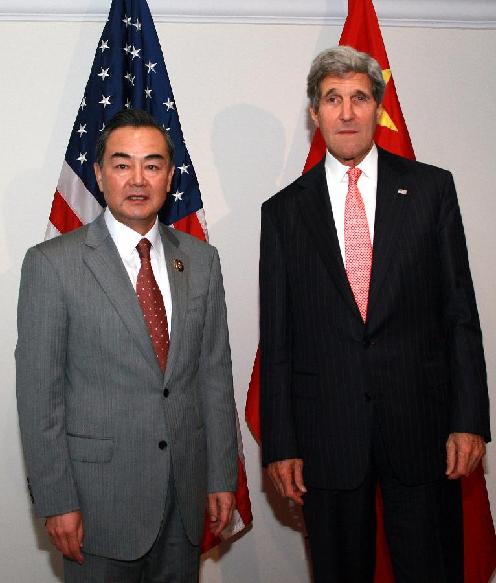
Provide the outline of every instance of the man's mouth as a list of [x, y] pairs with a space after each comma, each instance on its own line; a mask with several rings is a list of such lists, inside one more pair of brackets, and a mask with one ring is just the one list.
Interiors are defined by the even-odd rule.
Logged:
[[133, 201], [142, 201], [147, 200], [148, 197], [144, 195], [131, 195], [127, 197], [128, 200]]

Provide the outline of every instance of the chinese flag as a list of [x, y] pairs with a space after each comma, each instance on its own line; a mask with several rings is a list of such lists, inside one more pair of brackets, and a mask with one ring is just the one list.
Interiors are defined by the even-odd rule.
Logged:
[[[384, 112], [378, 124], [375, 135], [375, 141], [377, 145], [395, 154], [411, 159], [415, 157], [408, 131], [401, 109], [372, 0], [348, 0], [348, 14], [342, 33], [339, 44], [350, 46], [369, 54], [377, 60], [382, 69], [386, 87], [383, 103]], [[496, 566], [496, 536], [492, 520], [482, 463], [471, 476], [462, 480], [464, 527], [464, 579], [466, 583], [487, 583]], [[382, 520], [382, 501], [378, 490], [376, 503], [378, 520], [377, 533], [375, 583], [395, 583], [393, 575]], [[245, 411], [246, 421], [255, 438], [260, 442], [259, 396], [260, 387], [259, 380], [260, 367], [259, 362], [259, 352], [257, 351], [248, 393]], [[325, 153], [325, 144], [318, 129], [312, 141], [303, 172], [307, 171], [322, 159]]]

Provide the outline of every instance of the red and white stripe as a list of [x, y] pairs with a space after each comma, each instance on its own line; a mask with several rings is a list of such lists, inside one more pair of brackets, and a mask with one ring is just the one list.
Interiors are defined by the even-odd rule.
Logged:
[[87, 189], [79, 177], [64, 160], [61, 171], [51, 210], [48, 224], [45, 239], [49, 239], [60, 234], [66, 233], [92, 221], [102, 212], [102, 208], [95, 198]]

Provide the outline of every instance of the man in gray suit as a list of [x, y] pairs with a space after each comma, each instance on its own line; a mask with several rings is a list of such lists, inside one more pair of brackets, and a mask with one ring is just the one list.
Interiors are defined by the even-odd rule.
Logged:
[[217, 251], [211, 246], [158, 223], [157, 214], [164, 202], [173, 176], [173, 146], [166, 132], [145, 111], [128, 110], [118, 113], [107, 125], [97, 147], [96, 177], [108, 207], [92, 224], [29, 249], [23, 264], [18, 308], [17, 393], [21, 434], [36, 514], [46, 518], [46, 527], [53, 544], [63, 553], [66, 582], [192, 582], [198, 580], [199, 546], [207, 504], [211, 530], [218, 535], [231, 519], [237, 478], [235, 409], [223, 284]]

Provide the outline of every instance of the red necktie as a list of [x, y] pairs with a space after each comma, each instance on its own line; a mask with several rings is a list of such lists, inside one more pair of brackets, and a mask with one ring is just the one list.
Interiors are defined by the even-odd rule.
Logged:
[[142, 238], [136, 247], [141, 261], [141, 267], [138, 274], [136, 288], [137, 297], [140, 303], [161, 370], [164, 371], [166, 367], [169, 345], [169, 340], [167, 316], [162, 295], [153, 273], [150, 258], [150, 252], [151, 244], [148, 239]]
[[372, 248], [369, 229], [363, 200], [357, 186], [358, 179], [361, 174], [361, 170], [353, 166], [347, 171], [348, 177], [348, 191], [345, 203], [344, 232], [346, 273], [357, 305], [364, 323], [366, 319], [372, 260]]

